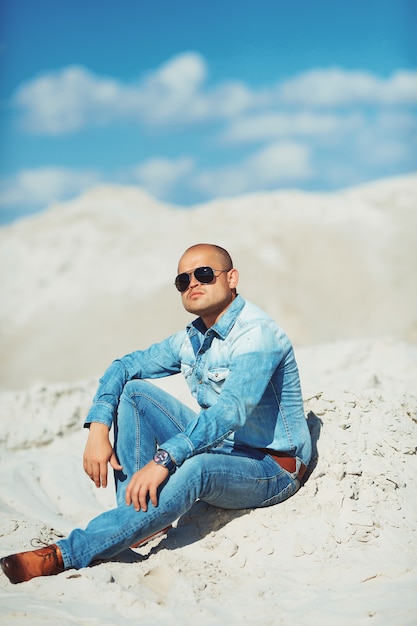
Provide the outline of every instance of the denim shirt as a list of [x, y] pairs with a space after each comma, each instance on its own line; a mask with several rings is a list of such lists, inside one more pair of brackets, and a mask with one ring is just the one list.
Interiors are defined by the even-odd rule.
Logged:
[[299, 374], [292, 346], [286, 334], [268, 315], [238, 295], [213, 327], [207, 330], [201, 318], [197, 318], [183, 330], [144, 350], [135, 351], [113, 362], [102, 377], [85, 425], [95, 421], [111, 426], [126, 381], [137, 378], [148, 379], [163, 377], [181, 372], [201, 409], [183, 432], [160, 444], [161, 448], [169, 452], [178, 466], [186, 459], [201, 452], [220, 447], [225, 441], [234, 441], [234, 444], [280, 451], [299, 458], [308, 466], [311, 454], [311, 439], [304, 413]]

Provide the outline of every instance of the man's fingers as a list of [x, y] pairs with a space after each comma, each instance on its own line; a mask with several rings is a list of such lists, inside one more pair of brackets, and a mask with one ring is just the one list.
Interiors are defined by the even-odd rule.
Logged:
[[101, 483], [100, 472], [100, 465], [96, 464], [98, 465], [94, 465], [92, 471], [92, 476], [90, 476], [97, 487], [100, 487]]
[[103, 464], [95, 463], [97, 464], [92, 464], [88, 466], [84, 467], [85, 471], [89, 477], [95, 484], [98, 488], [102, 486], [105, 487], [107, 486], [107, 463], [101, 463]]
[[141, 485], [126, 492], [126, 501], [127, 505], [132, 504], [137, 511], [143, 510], [142, 511], [146, 512], [148, 508], [148, 501], [150, 500], [155, 507], [158, 503], [157, 491], [157, 487], [150, 486], [146, 485]]
[[[108, 476], [108, 472], [107, 461], [100, 462], [98, 461], [89, 465], [88, 463], [84, 463], [84, 469], [85, 471], [98, 488], [101, 487], [105, 488], [107, 486]], [[122, 466], [118, 462], [115, 453], [113, 452], [109, 460], [111, 467], [116, 470], [123, 470]]]
[[139, 493], [140, 492], [135, 489], [128, 489], [126, 492], [126, 496], [125, 498], [127, 506], [132, 505], [136, 511], [141, 511], [141, 507], [145, 512], [146, 510], [146, 499], [145, 502], [145, 509], [142, 505], [143, 499], [142, 500], [139, 494]]
[[157, 488], [157, 486], [155, 486], [150, 488], [149, 493], [150, 499], [152, 503], [155, 507], [158, 505]]
[[158, 490], [160, 486], [167, 478], [169, 474], [167, 469], [158, 465], [151, 461], [140, 470], [133, 475], [127, 487], [126, 492], [125, 499], [127, 506], [133, 505], [136, 511], [143, 510], [145, 513], [148, 509], [149, 500], [155, 507], [158, 505]]
[[148, 497], [148, 488], [143, 489], [143, 487], [139, 492], [139, 501], [140, 509], [141, 509], [145, 512], [147, 511]]
[[144, 510], [142, 511], [147, 512], [147, 499], [148, 489], [142, 485], [130, 484], [126, 491], [126, 496], [125, 498], [127, 506], [132, 505], [136, 511]]
[[[100, 473], [101, 485], [102, 487], [106, 487], [107, 485], [107, 463], [102, 463], [104, 464], [100, 464]], [[100, 487], [100, 484], [97, 486]]]

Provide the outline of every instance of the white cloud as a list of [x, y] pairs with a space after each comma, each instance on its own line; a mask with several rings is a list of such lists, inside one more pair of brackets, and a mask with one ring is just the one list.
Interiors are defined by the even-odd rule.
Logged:
[[414, 105], [417, 104], [417, 72], [403, 71], [397, 71], [386, 84], [383, 89], [384, 101], [389, 104]]
[[201, 56], [194, 53], [187, 53], [172, 58], [153, 73], [148, 75], [142, 83], [137, 87], [136, 94], [141, 114], [148, 120], [154, 123], [168, 121], [182, 116], [194, 119], [198, 119], [205, 116], [205, 103], [200, 94], [202, 86], [206, 76], [206, 65]]
[[413, 145], [402, 137], [382, 132], [382, 128], [378, 121], [374, 125], [367, 128], [356, 138], [355, 147], [356, 155], [355, 162], [366, 170], [370, 168], [391, 168], [395, 170], [399, 167], [404, 167], [407, 171], [409, 163], [413, 160], [413, 151], [417, 151]]
[[267, 185], [275, 184], [283, 180], [299, 180], [307, 178], [311, 175], [311, 167], [309, 161], [309, 149], [304, 145], [293, 142], [281, 143], [277, 142], [267, 146], [250, 157], [245, 164], [245, 168], [247, 172], [252, 178], [255, 184], [259, 183]]
[[241, 116], [233, 120], [223, 135], [221, 140], [231, 143], [242, 143], [262, 141], [267, 141], [283, 137], [320, 137], [335, 134], [343, 134], [351, 132], [363, 126], [363, 117], [359, 112], [346, 115], [333, 113], [320, 114], [304, 110], [290, 113], [276, 112], [267, 112], [254, 115]]
[[[273, 137], [289, 134], [285, 127], [296, 134], [326, 132], [339, 122], [335, 115], [321, 116], [307, 109], [318, 107], [335, 108], [364, 105], [384, 106], [417, 104], [417, 72], [399, 71], [386, 79], [363, 71], [348, 71], [336, 68], [311, 70], [275, 85], [255, 91], [239, 81], [229, 81], [207, 86], [207, 65], [204, 58], [196, 52], [187, 52], [175, 56], [134, 83], [126, 84], [110, 78], [95, 75], [82, 67], [68, 67], [56, 72], [42, 75], [20, 86], [14, 96], [14, 103], [21, 111], [24, 127], [31, 132], [56, 134], [73, 132], [92, 125], [109, 125], [119, 121], [163, 125], [183, 125], [211, 120], [228, 119], [256, 110], [259, 116], [246, 120], [254, 132], [261, 133], [262, 115], [268, 116], [262, 122], [272, 124]], [[281, 110], [287, 107], [304, 107], [305, 111]], [[237, 126], [229, 133], [239, 135]]]
[[101, 178], [96, 172], [88, 171], [75, 171], [63, 168], [52, 167], [50, 168], [28, 169], [18, 172], [15, 176], [2, 180], [0, 184], [0, 207], [9, 209], [11, 207], [22, 208], [45, 207], [56, 201], [62, 200], [82, 192], [98, 182]]
[[248, 88], [237, 82], [223, 83], [211, 89], [204, 88], [207, 72], [206, 63], [200, 54], [190, 52], [175, 56], [153, 72], [146, 75], [136, 84], [122, 84], [113, 79], [97, 76], [82, 67], [68, 67], [56, 72], [43, 75], [21, 85], [14, 95], [13, 102], [21, 110], [23, 127], [33, 133], [59, 134], [77, 131], [89, 125], [111, 124], [120, 120], [156, 124], [187, 123], [230, 116], [242, 111], [249, 106], [253, 98]]
[[410, 137], [411, 133], [417, 133], [417, 117], [405, 111], [392, 110], [390, 109], [381, 111], [376, 117], [376, 123], [378, 126], [378, 132], [383, 133], [402, 133], [406, 137]]
[[183, 157], [175, 160], [163, 158], [157, 158], [151, 159], [140, 164], [135, 168], [133, 174], [135, 181], [148, 190], [150, 193], [159, 198], [165, 198], [179, 182], [183, 182], [186, 177], [190, 174], [194, 166], [192, 158]]
[[405, 71], [399, 71], [388, 78], [381, 78], [367, 72], [359, 71], [350, 71], [334, 68], [336, 69], [318, 69], [307, 72], [290, 79], [277, 86], [275, 96], [278, 103], [285, 104], [308, 106], [338, 107], [356, 104], [385, 105], [410, 105], [417, 104], [417, 72]]
[[240, 83], [235, 82], [220, 85], [207, 94], [208, 111], [211, 111], [211, 116], [223, 118], [231, 118], [236, 115], [241, 113], [254, 106], [262, 104], [262, 97], [255, 94], [246, 86]]
[[55, 134], [78, 131], [90, 121], [107, 122], [118, 113], [120, 100], [123, 96], [122, 89], [115, 81], [106, 79], [98, 79], [82, 67], [69, 67], [60, 72], [44, 75], [21, 86], [15, 94], [15, 102], [23, 113], [23, 127], [32, 132]]
[[268, 145], [257, 151], [240, 163], [213, 170], [206, 170], [195, 177], [194, 184], [199, 190], [210, 196], [232, 195], [256, 191], [263, 189], [272, 189], [281, 184], [290, 184], [303, 181], [311, 177], [313, 172], [312, 168], [309, 148], [305, 145], [293, 142], [277, 142]]
[[[159, 67], [143, 75], [135, 83], [124, 83], [115, 79], [96, 75], [81, 67], [68, 67], [56, 72], [42, 75], [22, 85], [14, 95], [14, 103], [20, 110], [22, 123], [29, 132], [54, 135], [77, 132], [89, 127], [126, 123], [146, 127], [148, 135], [155, 129], [150, 149], [159, 156], [112, 174], [113, 181], [140, 184], [156, 197], [178, 202], [242, 193], [288, 185], [302, 186], [306, 182], [325, 188], [353, 183], [382, 175], [415, 169], [417, 128], [415, 109], [417, 102], [417, 72], [398, 71], [385, 79], [367, 72], [338, 69], [316, 69], [275, 84], [265, 85], [255, 90], [238, 81], [209, 82], [207, 65], [200, 53], [188, 52], [172, 57]], [[63, 168], [23, 170], [12, 178], [3, 181], [0, 203], [3, 207], [43, 206], [82, 191], [101, 178], [96, 172], [76, 172]], [[167, 158], [164, 153], [166, 132], [171, 156], [173, 132], [182, 142], [178, 152], [188, 151], [188, 157]], [[259, 149], [244, 159], [240, 156], [232, 160], [237, 147], [252, 145]], [[204, 163], [230, 160], [224, 167], [209, 166], [199, 171], [199, 155], [204, 151]], [[146, 150], [148, 137], [138, 131], [138, 140], [144, 140], [140, 152]], [[206, 133], [198, 132], [209, 120], [212, 140]]]

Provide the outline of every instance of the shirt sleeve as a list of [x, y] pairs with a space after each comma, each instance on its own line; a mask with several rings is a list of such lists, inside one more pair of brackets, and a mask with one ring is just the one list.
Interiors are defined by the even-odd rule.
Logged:
[[229, 367], [229, 373], [216, 403], [207, 409], [202, 410], [183, 432], [164, 442], [161, 447], [170, 453], [178, 466], [186, 459], [219, 444], [219, 443], [243, 426], [261, 399], [274, 372], [284, 360], [286, 354], [290, 347], [285, 340], [278, 337], [273, 328], [260, 324], [251, 326], [245, 326], [234, 341], [232, 349], [232, 357]]
[[185, 331], [171, 336], [163, 342], [154, 344], [146, 350], [138, 350], [126, 355], [120, 359], [115, 360], [108, 368], [100, 379], [97, 391], [93, 399], [93, 403], [83, 426], [88, 428], [93, 421], [105, 424], [110, 428], [113, 422], [124, 386], [128, 381], [133, 379], [160, 378], [175, 374], [180, 371], [179, 349], [186, 335]]

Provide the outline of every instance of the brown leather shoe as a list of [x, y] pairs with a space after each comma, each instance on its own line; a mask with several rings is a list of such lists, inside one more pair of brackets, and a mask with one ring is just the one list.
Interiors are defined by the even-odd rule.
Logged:
[[64, 571], [64, 566], [61, 552], [56, 543], [43, 548], [11, 555], [0, 559], [1, 568], [12, 583], [15, 584], [29, 580], [35, 577], [55, 575]]

